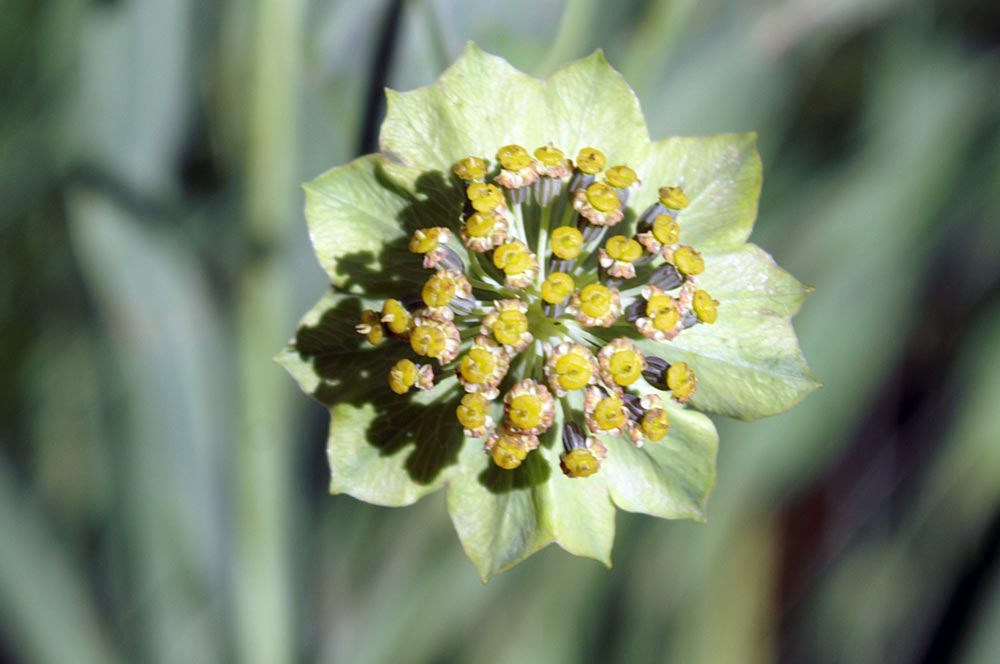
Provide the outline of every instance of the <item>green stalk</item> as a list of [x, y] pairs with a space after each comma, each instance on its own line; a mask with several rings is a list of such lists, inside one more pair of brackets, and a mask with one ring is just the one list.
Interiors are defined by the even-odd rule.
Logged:
[[300, 203], [297, 182], [297, 127], [303, 8], [302, 0], [258, 0], [255, 7], [247, 141], [245, 231], [250, 246], [257, 250], [245, 268], [240, 285], [237, 320], [238, 329], [239, 435], [235, 448], [235, 575], [233, 579], [236, 661], [264, 663], [295, 661], [294, 630], [296, 619], [292, 597], [290, 516], [293, 512], [291, 489], [292, 434], [290, 412], [290, 386], [270, 359], [283, 342], [294, 321], [288, 304], [292, 290], [286, 246]]

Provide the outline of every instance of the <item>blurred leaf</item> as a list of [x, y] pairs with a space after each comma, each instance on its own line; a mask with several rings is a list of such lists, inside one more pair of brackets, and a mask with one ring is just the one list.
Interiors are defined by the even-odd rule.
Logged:
[[24, 656], [23, 661], [42, 662], [78, 662], [82, 664], [111, 664], [119, 660], [91, 597], [91, 588], [82, 581], [88, 577], [70, 558], [57, 534], [51, 531], [43, 512], [31, 498], [17, 488], [15, 477], [5, 457], [0, 457], [0, 529], [5, 535], [0, 542], [0, 613], [3, 617], [3, 634], [14, 651]]
[[71, 200], [72, 233], [83, 271], [99, 307], [125, 381], [128, 398], [122, 417], [127, 423], [124, 447], [118, 452], [123, 462], [123, 481], [116, 499], [124, 506], [126, 542], [134, 542], [136, 556], [129, 561], [137, 583], [130, 610], [142, 616], [144, 650], [151, 660], [217, 661], [224, 645], [218, 637], [223, 618], [220, 601], [224, 533], [222, 443], [226, 440], [227, 404], [217, 398], [226, 392], [223, 347], [215, 312], [191, 259], [165, 240], [141, 229], [139, 222], [101, 196], [80, 192]]

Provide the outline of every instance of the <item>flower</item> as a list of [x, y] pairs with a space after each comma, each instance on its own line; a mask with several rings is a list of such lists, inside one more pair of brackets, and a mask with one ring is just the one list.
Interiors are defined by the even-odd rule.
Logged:
[[484, 580], [554, 541], [570, 552], [610, 563], [615, 508], [663, 517], [704, 519], [706, 499], [714, 482], [717, 433], [706, 412], [751, 419], [787, 410], [815, 387], [789, 321], [808, 291], [747, 239], [755, 218], [762, 171], [753, 134], [650, 140], [636, 97], [599, 51], [539, 82], [471, 45], [436, 84], [408, 93], [389, 92], [388, 114], [381, 131], [381, 151], [332, 170], [305, 185], [310, 238], [332, 285], [278, 358], [306, 391], [330, 408], [331, 490], [382, 505], [404, 505], [446, 487], [448, 509], [462, 544]]

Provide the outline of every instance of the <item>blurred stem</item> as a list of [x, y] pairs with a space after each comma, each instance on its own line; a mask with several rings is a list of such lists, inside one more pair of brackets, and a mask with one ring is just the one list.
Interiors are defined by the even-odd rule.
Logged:
[[423, 17], [433, 55], [435, 59], [434, 66], [437, 71], [444, 71], [453, 61], [451, 40], [448, 36], [448, 31], [443, 21], [440, 8], [434, 0], [413, 0], [408, 4], [415, 5]]
[[285, 246], [299, 191], [296, 184], [298, 98], [303, 9], [302, 0], [257, 0], [255, 9], [251, 59], [246, 187], [246, 235], [253, 251], [241, 279], [238, 307], [240, 435], [235, 445], [236, 568], [234, 581], [237, 661], [266, 663], [294, 661], [292, 585], [290, 577], [291, 451], [289, 389], [270, 359], [283, 342], [290, 324], [288, 307], [291, 288]]
[[595, 24], [595, 16], [598, 10], [604, 4], [591, 0], [566, 0], [556, 38], [536, 73], [545, 76], [558, 67], [581, 55]]
[[691, 15], [697, 4], [694, 0], [660, 0], [651, 4], [646, 14], [639, 22], [634, 36], [627, 42], [628, 46], [621, 68], [634, 88], [641, 93], [656, 77], [668, 62], [672, 52], [681, 41], [679, 34], [688, 23]]

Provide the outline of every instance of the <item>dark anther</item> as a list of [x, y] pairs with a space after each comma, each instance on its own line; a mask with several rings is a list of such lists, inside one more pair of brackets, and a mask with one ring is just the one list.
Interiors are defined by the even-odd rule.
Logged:
[[441, 264], [446, 267], [461, 272], [465, 272], [465, 266], [464, 262], [458, 254], [451, 247], [445, 246], [440, 246], [440, 248], [444, 250], [444, 256], [441, 261]]
[[571, 193], [584, 189], [595, 181], [595, 175], [576, 170], [571, 177], [568, 187], [568, 191]]
[[586, 438], [582, 431], [581, 427], [575, 422], [571, 422], [564, 425], [562, 433], [562, 437], [564, 449], [568, 452], [577, 449], [581, 449], [586, 447]]
[[653, 222], [657, 216], [668, 213], [668, 209], [659, 200], [647, 208], [643, 212], [638, 218], [637, 225], [639, 232], [646, 232], [650, 230]]
[[416, 294], [409, 294], [400, 298], [400, 303], [408, 312], [412, 313], [425, 307], [425, 304], [421, 296]]
[[538, 203], [543, 206], [547, 205], [559, 194], [562, 184], [561, 178], [554, 178], [541, 175], [535, 183], [535, 196]]
[[575, 259], [562, 260], [554, 257], [550, 260], [547, 273], [550, 274], [554, 272], [558, 272], [569, 273], [572, 269], [575, 263]]
[[641, 420], [645, 412], [641, 404], [641, 398], [635, 395], [628, 393], [624, 393], [623, 398], [623, 402], [629, 414], [631, 419], [636, 421]]
[[684, 279], [673, 265], [665, 264], [655, 270], [648, 280], [649, 283], [663, 290], [668, 291], [678, 287], [683, 283]]
[[690, 328], [699, 322], [699, 320], [696, 314], [692, 312], [687, 312], [683, 317], [681, 322], [684, 329]]
[[627, 306], [624, 312], [626, 320], [630, 323], [633, 323], [646, 313], [647, 300], [643, 299], [638, 299]]
[[612, 187], [617, 194], [623, 208], [627, 203], [629, 197], [630, 189], [628, 188], [618, 188]]
[[663, 390], [667, 389], [666, 375], [670, 365], [667, 361], [659, 357], [646, 355], [645, 360], [646, 365], [643, 370], [642, 374], [646, 381], [652, 386]]
[[461, 296], [457, 296], [449, 304], [450, 308], [456, 313], [463, 316], [471, 313], [476, 307], [477, 301], [473, 298]]
[[527, 201], [530, 190], [530, 187], [526, 186], [524, 187], [509, 189], [508, 191], [512, 205], [518, 205]]

